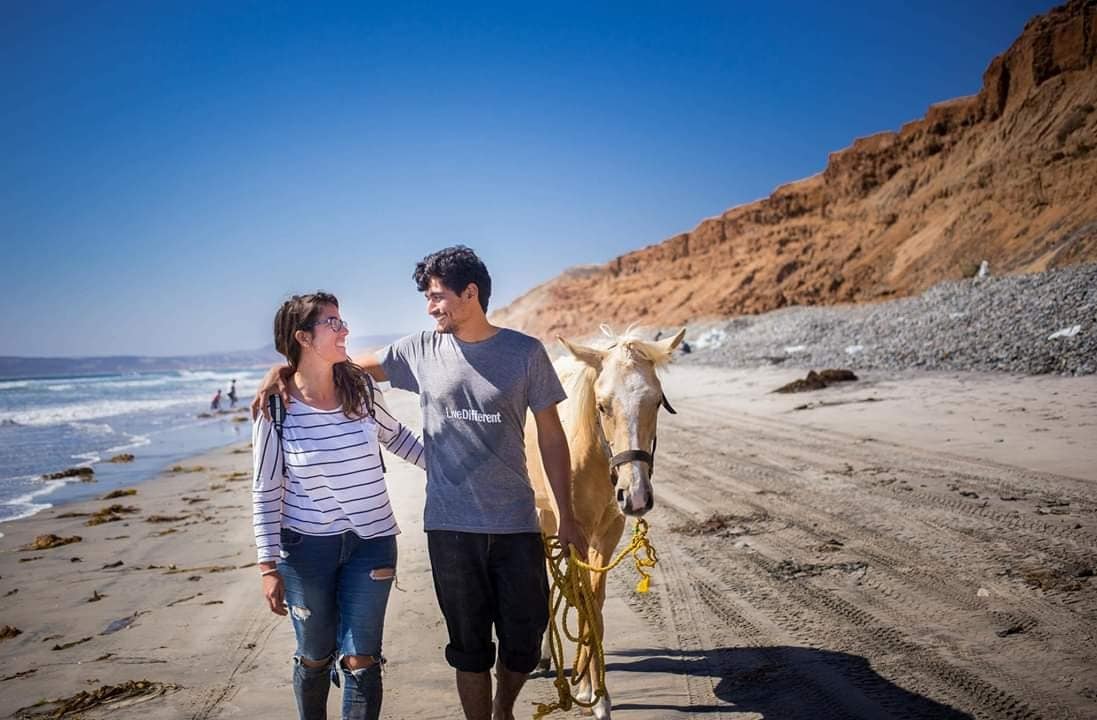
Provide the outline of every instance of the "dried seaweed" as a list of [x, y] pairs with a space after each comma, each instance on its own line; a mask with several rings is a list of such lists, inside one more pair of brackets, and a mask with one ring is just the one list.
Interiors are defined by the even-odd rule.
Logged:
[[94, 512], [85, 524], [88, 526], [94, 526], [100, 524], [122, 520], [122, 515], [136, 513], [141, 510], [135, 506], [126, 506], [119, 504], [112, 504], [112, 505]]
[[126, 700], [159, 696], [171, 691], [179, 689], [177, 685], [146, 680], [128, 681], [115, 685], [104, 685], [92, 691], [82, 691], [66, 698], [41, 701], [33, 705], [19, 709], [14, 713], [15, 717], [27, 720], [35, 720], [47, 718], [56, 719], [76, 716], [89, 710]]
[[33, 542], [19, 549], [26, 551], [41, 550], [48, 549], [82, 541], [81, 536], [72, 536], [65, 538], [52, 534], [38, 535]]
[[118, 489], [108, 493], [101, 498], [103, 500], [107, 500], [136, 495], [138, 490], [133, 488], [129, 488], [127, 489]]
[[37, 672], [37, 668], [33, 668], [31, 669], [19, 672], [0, 678], [0, 682], [4, 682], [15, 679], [28, 676]]
[[61, 479], [76, 477], [85, 482], [93, 481], [94, 470], [90, 467], [83, 466], [79, 467], [72, 467], [65, 470], [44, 475], [43, 478], [48, 480]]
[[93, 638], [89, 636], [78, 640], [67, 643], [55, 645], [49, 649], [52, 651], [58, 651], [68, 649], [75, 646], [92, 640]]
[[200, 592], [195, 594], [183, 597], [170, 602], [166, 604], [166, 607], [173, 607], [178, 604], [191, 600], [202, 595]]

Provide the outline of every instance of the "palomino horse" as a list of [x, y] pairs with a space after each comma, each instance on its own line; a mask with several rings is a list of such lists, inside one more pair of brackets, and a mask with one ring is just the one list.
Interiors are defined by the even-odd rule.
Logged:
[[[599, 568], [610, 561], [624, 530], [626, 515], [640, 517], [653, 507], [652, 473], [656, 440], [657, 417], [661, 406], [673, 412], [665, 397], [655, 368], [667, 362], [685, 334], [684, 328], [673, 337], [656, 343], [628, 336], [617, 337], [608, 332], [614, 343], [606, 349], [579, 346], [559, 338], [569, 353], [553, 363], [569, 398], [559, 405], [561, 421], [569, 442], [572, 477], [572, 500], [575, 519], [589, 543], [588, 563]], [[535, 424], [530, 420], [526, 426], [526, 454], [544, 534], [555, 535], [558, 525], [555, 504], [539, 458]], [[590, 579], [599, 617], [593, 627], [603, 629], [601, 613], [605, 597], [604, 573], [593, 573]], [[587, 702], [594, 696], [591, 681], [601, 668], [594, 666], [581, 683], [575, 696]], [[610, 719], [610, 699], [607, 693], [591, 710], [599, 720]], [[591, 663], [601, 662], [582, 649], [576, 670], [579, 674]]]

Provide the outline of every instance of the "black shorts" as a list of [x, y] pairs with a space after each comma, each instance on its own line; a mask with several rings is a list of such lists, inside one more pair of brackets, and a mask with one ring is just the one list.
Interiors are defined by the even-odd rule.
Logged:
[[492, 625], [499, 640], [499, 655], [502, 665], [513, 672], [531, 673], [540, 659], [541, 640], [548, 623], [548, 584], [542, 540], [540, 533], [502, 534], [485, 534], [445, 531], [427, 531], [428, 546], [436, 595], [447, 625], [449, 641], [445, 651], [447, 662], [459, 671], [482, 672], [490, 670], [495, 660], [496, 647], [492, 639]]

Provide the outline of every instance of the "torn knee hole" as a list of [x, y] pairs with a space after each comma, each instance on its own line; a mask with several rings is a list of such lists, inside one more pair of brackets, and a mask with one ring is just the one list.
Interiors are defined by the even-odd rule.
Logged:
[[306, 620], [311, 616], [311, 612], [307, 607], [293, 605], [290, 609], [292, 616], [299, 620]]
[[367, 669], [381, 662], [379, 658], [373, 656], [359, 655], [346, 655], [341, 658], [341, 665], [347, 670], [351, 671]]
[[396, 574], [395, 568], [377, 568], [370, 571], [370, 578], [377, 581], [384, 580], [391, 580], [395, 578]]
[[331, 662], [332, 658], [330, 657], [319, 660], [310, 659], [303, 656], [296, 656], [296, 660], [302, 665], [309, 668], [322, 668], [328, 666]]

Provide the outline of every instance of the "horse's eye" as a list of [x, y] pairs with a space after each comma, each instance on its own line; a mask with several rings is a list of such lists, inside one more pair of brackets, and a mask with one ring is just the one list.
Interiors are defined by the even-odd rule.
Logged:
[[608, 413], [606, 407], [603, 402], [598, 402], [597, 405], [597, 409], [600, 413], [604, 414]]

